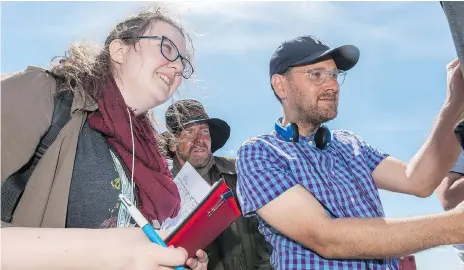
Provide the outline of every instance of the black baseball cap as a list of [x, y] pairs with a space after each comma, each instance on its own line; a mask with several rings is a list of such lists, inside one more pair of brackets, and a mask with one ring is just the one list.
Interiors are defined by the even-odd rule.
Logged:
[[338, 47], [332, 49], [326, 45], [316, 37], [309, 35], [306, 36], [302, 36], [283, 42], [275, 51], [271, 58], [269, 67], [270, 77], [271, 79], [274, 74], [283, 74], [289, 67], [299, 66], [314, 63], [326, 56], [331, 56], [335, 62], [338, 69], [346, 71], [354, 67], [358, 61], [360, 56], [360, 51], [356, 46], [350, 45], [346, 45]]

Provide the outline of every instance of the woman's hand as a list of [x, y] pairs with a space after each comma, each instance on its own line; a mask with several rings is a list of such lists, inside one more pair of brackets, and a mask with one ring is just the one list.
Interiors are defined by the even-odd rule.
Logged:
[[[140, 228], [92, 229], [80, 229], [24, 228], [12, 227], [1, 229], [2, 237], [2, 254], [1, 269], [9, 270], [50, 269], [78, 269], [97, 270], [104, 269], [151, 270], [172, 269], [176, 266], [186, 265], [188, 257], [187, 252], [184, 248], [168, 248], [160, 246], [151, 242]], [[197, 265], [202, 266], [200, 262], [208, 261], [205, 254], [197, 253]]]
[[186, 263], [192, 270], [207, 270], [207, 266], [209, 261], [208, 257], [205, 251], [201, 250], [198, 250], [196, 253], [196, 258], [189, 258]]

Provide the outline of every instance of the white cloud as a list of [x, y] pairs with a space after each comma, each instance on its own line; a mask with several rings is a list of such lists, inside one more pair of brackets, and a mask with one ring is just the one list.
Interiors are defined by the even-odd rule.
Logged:
[[116, 24], [118, 19], [123, 18], [137, 11], [141, 4], [140, 2], [93, 2], [90, 7], [86, 2], [77, 3], [77, 7], [72, 9], [67, 10], [61, 14], [57, 15], [57, 20], [49, 25], [40, 25], [41, 31], [38, 33], [44, 36], [56, 38], [64, 38], [73, 40], [88, 39], [103, 41], [103, 40], [112, 28]]
[[[449, 49], [453, 46], [448, 29], [442, 29], [446, 24], [444, 16], [442, 23], [431, 19], [427, 14], [421, 15], [416, 6], [422, 3], [397, 3], [393, 2], [383, 3], [358, 2], [351, 3], [318, 1], [312, 2], [223, 2], [208, 1], [204, 2], [179, 2], [171, 3], [171, 7], [185, 19], [187, 26], [200, 34], [194, 37], [196, 48], [203, 53], [240, 53], [261, 50], [274, 50], [283, 40], [310, 33], [325, 39], [330, 46], [346, 42], [369, 48], [387, 48], [412, 57], [431, 57], [454, 53]], [[77, 7], [56, 16], [58, 20], [51, 25], [42, 25], [38, 28], [31, 27], [28, 31], [38, 32], [48, 37], [59, 37], [73, 40], [85, 38], [103, 40], [113, 25], [121, 18], [132, 13], [148, 2], [98, 2], [91, 5], [80, 3]], [[437, 14], [441, 11], [437, 3]]]
[[[311, 25], [320, 24], [329, 13], [336, 16], [339, 12], [337, 7], [333, 4], [328, 2], [288, 2], [284, 3], [274, 2], [269, 3], [265, 2], [209, 2], [196, 5], [182, 12], [186, 19], [196, 31], [197, 30], [203, 35], [197, 39], [196, 47], [205, 52], [247, 52], [251, 50], [273, 49], [285, 39], [290, 39], [297, 35], [307, 33]], [[321, 28], [322, 31], [333, 23], [329, 23]]]
[[[445, 25], [444, 17], [442, 23], [430, 20], [429, 16], [420, 14], [414, 3], [357, 3], [321, 2], [222, 2], [188, 3], [189, 7], [180, 9], [186, 20], [197, 30], [204, 35], [196, 39], [196, 47], [205, 52], [241, 53], [253, 50], [273, 50], [285, 39], [289, 39], [299, 35], [311, 33], [319, 36], [323, 39], [327, 38], [329, 45], [342, 41], [373, 47], [379, 46], [400, 52], [411, 57], [438, 56], [449, 53], [449, 49], [453, 45], [446, 29], [441, 29]], [[439, 4], [436, 11], [439, 12]]]
[[229, 150], [229, 148], [224, 148], [226, 149], [219, 149], [216, 153], [215, 151], [214, 155], [219, 156], [230, 158], [236, 158], [237, 152], [236, 150]]

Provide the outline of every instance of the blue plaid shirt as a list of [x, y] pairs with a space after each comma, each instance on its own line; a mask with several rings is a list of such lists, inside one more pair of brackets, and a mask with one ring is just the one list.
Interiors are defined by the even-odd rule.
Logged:
[[[332, 142], [326, 150], [319, 150], [314, 146], [313, 137], [299, 137], [299, 143], [287, 142], [279, 135], [273, 134], [254, 137], [243, 144], [238, 153], [237, 164], [238, 180], [237, 193], [244, 215], [249, 216], [254, 215], [256, 211], [289, 189], [298, 184], [306, 188], [324, 207], [328, 215], [332, 218], [357, 217], [384, 217], [383, 209], [378, 192], [371, 174], [376, 167], [387, 155], [366, 144], [362, 139], [347, 131], [333, 131], [332, 136]], [[331, 260], [325, 259], [314, 252], [280, 233], [259, 217], [259, 230], [273, 247], [271, 262], [275, 269], [345, 269], [395, 270], [399, 267], [397, 259], [371, 260]]]

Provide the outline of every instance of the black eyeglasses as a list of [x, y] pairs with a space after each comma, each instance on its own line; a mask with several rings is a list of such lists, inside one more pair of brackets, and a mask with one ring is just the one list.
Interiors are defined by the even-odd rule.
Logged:
[[[180, 58], [183, 66], [182, 76], [186, 79], [190, 78], [194, 71], [192, 64], [185, 57], [181, 55], [176, 45], [168, 38], [164, 36], [137, 36], [132, 39], [156, 39], [161, 40], [160, 51], [164, 58], [171, 62], [173, 62]], [[131, 39], [130, 37], [125, 39]]]
[[337, 81], [338, 85], [342, 85], [345, 79], [346, 73], [345, 71], [339, 70], [338, 69], [332, 70], [327, 70], [319, 68], [317, 69], [311, 69], [303, 71], [295, 71], [291, 70], [290, 72], [299, 73], [307, 73], [309, 77], [309, 79], [313, 84], [318, 86], [323, 84], [327, 79], [328, 78], [330, 78], [336, 81]]

